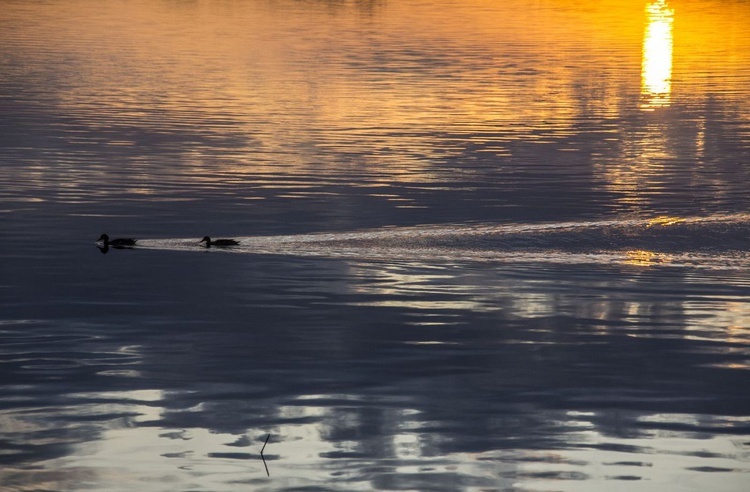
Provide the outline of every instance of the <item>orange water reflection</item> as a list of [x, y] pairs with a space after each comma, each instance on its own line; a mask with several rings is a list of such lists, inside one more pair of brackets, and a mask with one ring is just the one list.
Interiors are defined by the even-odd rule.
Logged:
[[[398, 181], [445, 179], [432, 171], [433, 162], [461, 155], [479, 146], [482, 157], [512, 157], [514, 142], [547, 144], [565, 141], [562, 151], [580, 153], [588, 124], [615, 123], [598, 127], [612, 133], [600, 151], [626, 162], [645, 140], [640, 132], [624, 133], [619, 126], [635, 107], [654, 108], [709, 100], [730, 106], [741, 116], [750, 114], [748, 98], [734, 96], [744, 94], [750, 60], [749, 12], [741, 1], [729, 4], [712, 0], [633, 2], [584, 0], [579, 2], [458, 0], [436, 4], [425, 2], [93, 2], [80, 0], [32, 6], [6, 5], [6, 28], [0, 35], [0, 43], [28, 63], [9, 69], [6, 76], [28, 85], [50, 83], [50, 69], [58, 86], [50, 110], [70, 116], [103, 139], [104, 146], [142, 148], [172, 145], [186, 157], [183, 165], [173, 171], [209, 181], [225, 178], [217, 173], [203, 173], [206, 155], [213, 155], [211, 171], [277, 173], [281, 164], [288, 173], [314, 166], [336, 171], [348, 155], [357, 155], [357, 167], [385, 169]], [[646, 128], [646, 147], [665, 148], [662, 155], [670, 155], [675, 146]], [[623, 177], [609, 176], [616, 189]]]
[[670, 255], [646, 250], [632, 250], [626, 252], [627, 258], [623, 263], [636, 266], [647, 267], [657, 265], [669, 260]]

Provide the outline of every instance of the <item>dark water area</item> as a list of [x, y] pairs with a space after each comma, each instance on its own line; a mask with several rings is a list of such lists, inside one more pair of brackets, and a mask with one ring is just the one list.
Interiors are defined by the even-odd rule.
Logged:
[[[29, 2], [0, 0], [0, 489], [12, 491], [414, 490], [418, 491], [563, 490], [745, 491], [750, 487], [750, 33], [750, 7], [744, 2], [685, 0], [647, 2], [485, 1], [363, 1]], [[101, 250], [93, 243], [102, 234], [139, 239], [133, 248]], [[237, 238], [238, 246], [205, 248], [197, 243], [204, 236]]]

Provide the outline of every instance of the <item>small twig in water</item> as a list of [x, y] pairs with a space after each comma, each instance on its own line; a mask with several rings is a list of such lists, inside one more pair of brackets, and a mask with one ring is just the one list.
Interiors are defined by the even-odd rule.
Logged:
[[268, 476], [270, 477], [270, 475], [264, 456], [263, 452], [267, 443], [268, 442], [270, 438], [270, 434], [268, 434], [268, 435], [261, 450], [260, 454], [264, 464], [264, 466]]

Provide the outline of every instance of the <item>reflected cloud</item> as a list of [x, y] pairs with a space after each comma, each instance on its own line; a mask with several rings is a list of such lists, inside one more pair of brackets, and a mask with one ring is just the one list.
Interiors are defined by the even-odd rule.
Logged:
[[648, 4], [646, 8], [647, 22], [643, 43], [642, 64], [642, 85], [641, 92], [642, 98], [641, 109], [652, 109], [669, 106], [671, 101], [672, 60], [673, 54], [673, 32], [674, 10], [670, 8], [665, 0], [659, 0]]

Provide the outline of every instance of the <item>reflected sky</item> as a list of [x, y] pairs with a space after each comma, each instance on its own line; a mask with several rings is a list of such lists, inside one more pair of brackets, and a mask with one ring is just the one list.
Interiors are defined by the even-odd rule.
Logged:
[[[629, 164], [647, 151], [652, 159], [696, 157], [683, 144], [698, 145], [701, 160], [711, 161], [712, 112], [750, 113], [744, 93], [750, 64], [747, 36], [738, 34], [748, 15], [741, 3], [731, 2], [716, 10], [711, 2], [649, 2], [590, 2], [573, 8], [564, 2], [483, 2], [467, 0], [442, 4], [439, 14], [424, 2], [376, 2], [331, 4], [327, 2], [128, 2], [52, 2], [30, 22], [25, 19], [31, 8], [11, 1], [3, 30], [3, 92], [13, 96], [12, 104], [47, 122], [33, 140], [19, 130], [28, 122], [8, 120], [5, 152], [34, 147], [37, 153], [57, 159], [73, 176], [39, 166], [7, 178], [22, 181], [25, 189], [54, 190], [62, 198], [86, 199], [85, 185], [105, 177], [110, 182], [127, 181], [127, 192], [160, 197], [168, 193], [161, 185], [162, 180], [225, 185], [251, 175], [320, 172], [336, 176], [349, 161], [376, 182], [450, 182], [472, 166], [444, 167], [449, 160], [479, 159], [498, 169], [515, 168], [531, 146], [548, 160], [580, 162], [580, 173], [591, 174], [590, 167], [616, 161]], [[633, 110], [674, 104], [682, 111], [697, 110], [694, 126], [681, 123], [679, 143], [668, 133], [677, 115], [662, 115], [659, 120], [641, 120]], [[618, 174], [602, 176], [615, 192], [631, 196], [633, 185]], [[115, 155], [129, 159], [118, 173], [102, 162]], [[727, 137], [739, 143], [748, 129], [736, 128]], [[396, 193], [405, 206], [420, 205]], [[57, 88], [48, 94], [43, 89], [51, 82]], [[699, 22], [709, 10], [712, 22]], [[62, 140], [67, 152], [55, 150]], [[669, 177], [669, 170], [653, 170]]]
[[[96, 262], [85, 268], [95, 287], [111, 278], [122, 279], [108, 289], [93, 289], [88, 282], [77, 282], [64, 293], [40, 295], [46, 307], [63, 304], [74, 319], [92, 314], [87, 305], [107, 305], [107, 317], [88, 322], [4, 322], [0, 355], [12, 378], [14, 399], [2, 399], [8, 463], [2, 479], [66, 489], [85, 479], [103, 489], [115, 479], [125, 489], [168, 490], [175, 482], [205, 490], [230, 490], [239, 483], [285, 490], [323, 483], [348, 490], [390, 487], [406, 483], [433, 490], [478, 490], [513, 486], [593, 490], [612, 480], [636, 479], [670, 490], [676, 478], [704, 485], [721, 472], [721, 490], [733, 490], [742, 480], [747, 401], [736, 389], [747, 369], [747, 279], [745, 273], [639, 265], [488, 265], [469, 262], [300, 260], [237, 254], [136, 250], [118, 256], [93, 254]], [[267, 433], [273, 434], [267, 450], [272, 482], [268, 482], [258, 454]], [[45, 457], [45, 471], [23, 469], [25, 453]], [[218, 275], [231, 289], [196, 290], [195, 284], [214, 282]], [[75, 267], [53, 275], [46, 288], [52, 291]], [[11, 315], [24, 309], [10, 297]], [[52, 270], [47, 259], [35, 268]]]
[[[708, 0], [600, 0], [298, 1], [4, 0], [0, 22], [0, 231], [0, 488], [66, 490], [90, 483], [92, 490], [238, 490], [597, 490], [634, 484], [648, 490], [739, 490], [748, 473], [748, 381], [750, 179], [750, 11], [747, 2]], [[92, 243], [101, 234], [139, 238], [139, 247], [101, 254]], [[200, 249], [196, 242], [205, 235], [240, 239], [232, 250]], [[268, 434], [269, 477], [258, 454]]]

